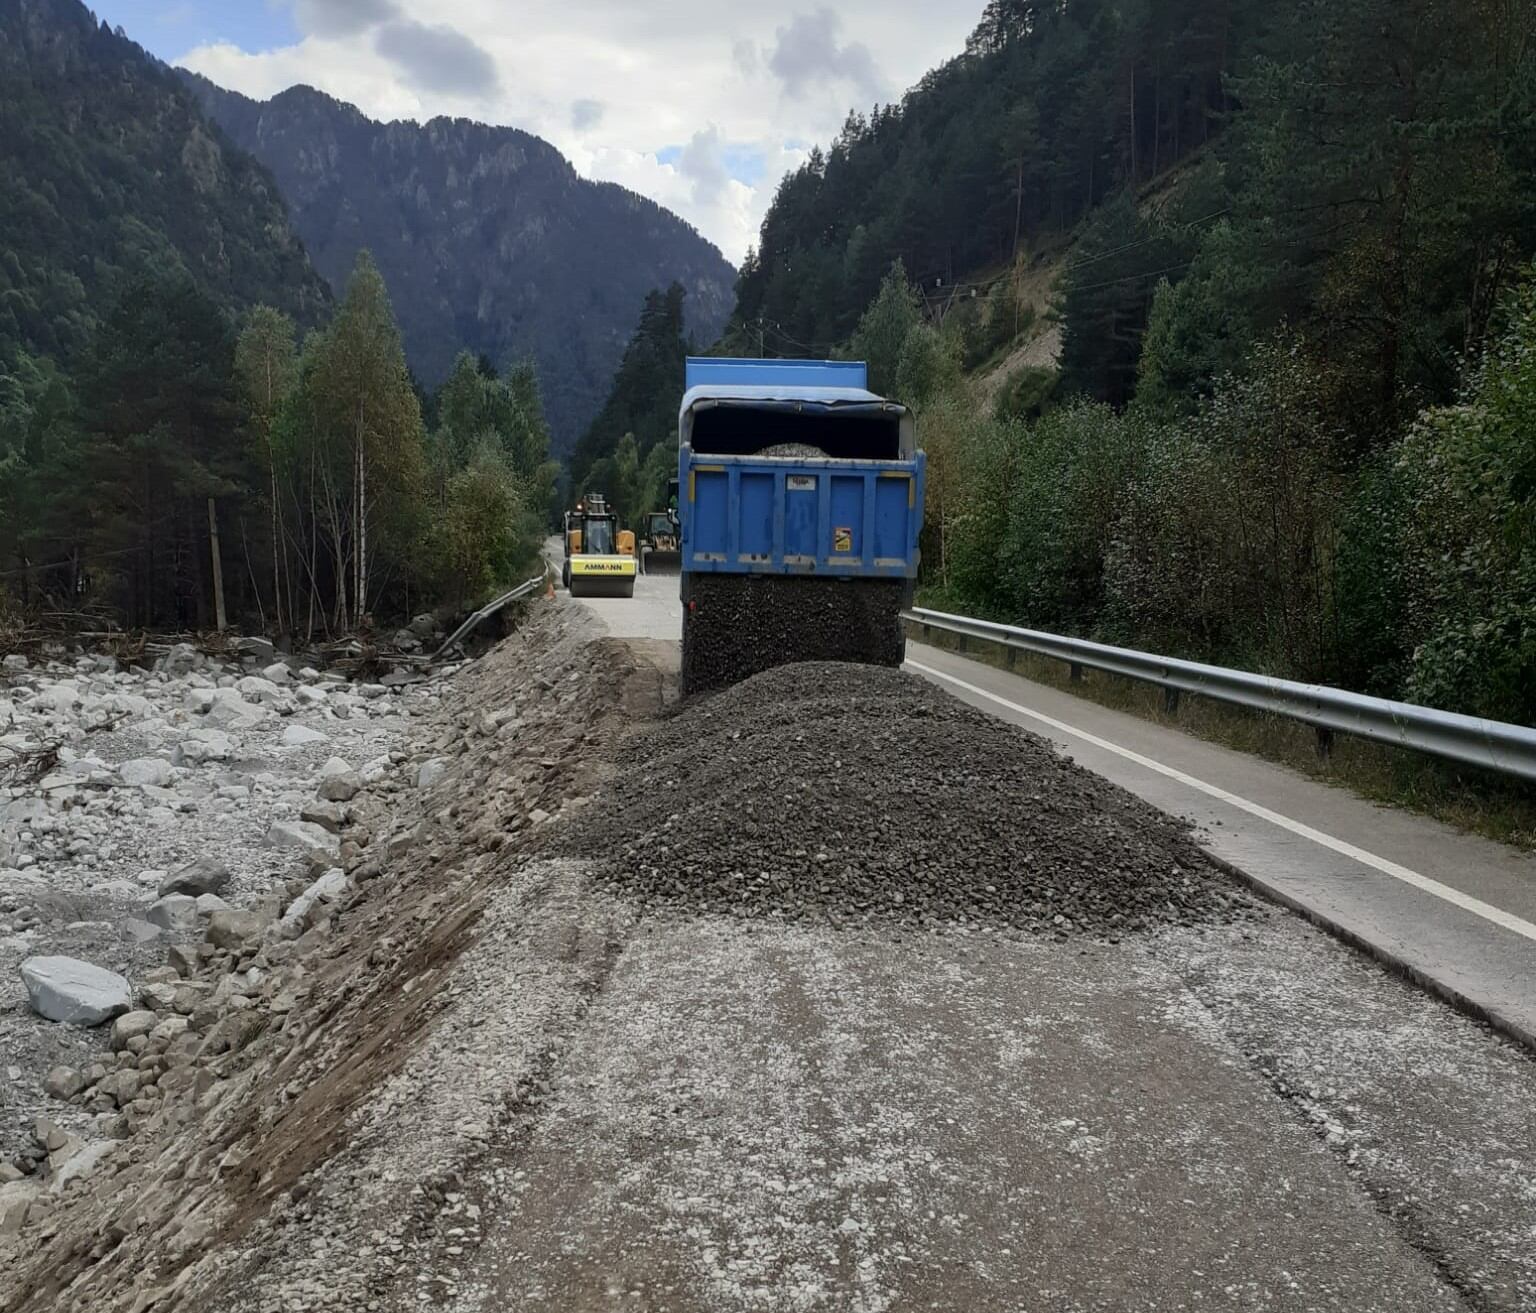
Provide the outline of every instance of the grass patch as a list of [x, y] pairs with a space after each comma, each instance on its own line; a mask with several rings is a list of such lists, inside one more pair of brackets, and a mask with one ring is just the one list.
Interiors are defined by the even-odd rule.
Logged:
[[1017, 674], [1036, 683], [1286, 766], [1318, 781], [1347, 790], [1374, 802], [1428, 816], [1454, 827], [1528, 851], [1536, 851], [1536, 787], [1490, 772], [1446, 762], [1422, 754], [1337, 733], [1328, 757], [1319, 756], [1316, 731], [1303, 723], [1183, 692], [1176, 713], [1165, 710], [1163, 690], [1155, 685], [1085, 668], [1080, 681], [1073, 681], [1066, 663], [984, 641], [912, 625], [913, 636], [923, 642]]

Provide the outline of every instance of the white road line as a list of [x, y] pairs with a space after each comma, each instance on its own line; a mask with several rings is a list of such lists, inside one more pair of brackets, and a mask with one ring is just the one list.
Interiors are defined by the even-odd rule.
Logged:
[[1513, 933], [1536, 943], [1536, 925], [1412, 870], [1178, 770], [1000, 696], [943, 671], [909, 660], [907, 667], [996, 704], [1174, 780], [1460, 908]]

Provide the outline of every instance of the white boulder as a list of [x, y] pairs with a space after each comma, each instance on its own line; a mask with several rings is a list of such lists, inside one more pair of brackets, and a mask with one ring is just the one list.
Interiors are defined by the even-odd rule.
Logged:
[[175, 778], [175, 770], [169, 762], [158, 758], [136, 758], [123, 763], [118, 768], [119, 777], [128, 786], [165, 788], [170, 786]]
[[419, 768], [417, 774], [417, 786], [421, 791], [430, 790], [447, 774], [448, 764], [444, 758], [432, 758], [422, 764]]
[[317, 790], [317, 796], [324, 801], [332, 803], [341, 803], [350, 802], [362, 790], [362, 781], [356, 773], [349, 770], [338, 774], [323, 775]]
[[306, 919], [313, 908], [324, 902], [333, 902], [345, 894], [349, 886], [345, 873], [338, 868], [326, 872], [294, 899], [285, 912], [279, 923], [279, 932], [289, 938], [297, 938], [307, 928]]
[[232, 700], [220, 700], [213, 702], [205, 716], [211, 724], [227, 730], [242, 730], [258, 728], [268, 717], [269, 713], [265, 708], [238, 699]]
[[267, 832], [264, 841], [266, 847], [284, 850], [292, 850], [313, 854], [322, 854], [334, 858], [339, 857], [339, 839], [318, 825], [302, 821], [281, 821], [273, 824]]
[[128, 981], [120, 975], [79, 959], [59, 956], [30, 957], [21, 964], [20, 973], [34, 1011], [52, 1021], [86, 1027], [99, 1025], [132, 1009], [132, 996]]
[[189, 934], [197, 929], [199, 922], [197, 899], [189, 895], [174, 893], [160, 898], [145, 911], [144, 916], [149, 923], [174, 934]]
[[180, 744], [176, 754], [182, 762], [193, 764], [228, 761], [234, 756], [238, 746], [235, 740], [222, 730], [202, 728], [191, 731], [187, 739]]
[[265, 705], [282, 701], [285, 696], [277, 684], [267, 678], [255, 676], [247, 676], [238, 680], [235, 686], [242, 697], [248, 701]]

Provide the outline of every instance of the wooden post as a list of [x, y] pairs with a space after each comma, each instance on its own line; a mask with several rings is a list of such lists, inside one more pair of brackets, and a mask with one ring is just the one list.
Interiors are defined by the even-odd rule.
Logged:
[[220, 547], [214, 497], [207, 498], [207, 509], [215, 604], [216, 628], [221, 632], [227, 628]]

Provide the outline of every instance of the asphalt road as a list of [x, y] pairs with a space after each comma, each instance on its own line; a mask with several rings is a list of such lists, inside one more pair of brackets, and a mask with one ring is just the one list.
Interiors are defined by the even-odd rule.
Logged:
[[1285, 898], [1446, 997], [1459, 1002], [1536, 1051], [1536, 857], [1410, 813], [1381, 806], [1269, 762], [1076, 697], [947, 651], [911, 642], [907, 666], [967, 703], [1050, 739], [1080, 763], [1170, 813], [1193, 820], [1208, 851], [1248, 874], [1276, 897]]
[[[503, 1164], [504, 1191], [485, 1216], [487, 1242], [459, 1283], [454, 1309], [849, 1310], [1507, 1310], [1536, 1309], [1536, 1068], [1528, 1053], [1279, 908], [1259, 927], [1159, 932], [1109, 947], [730, 924], [701, 919], [643, 925], [628, 938], [552, 1071], [551, 1092], [530, 1137]], [[675, 580], [650, 580], [629, 600], [586, 602], [616, 637], [635, 637], [652, 660], [676, 634]]]
[[[579, 603], [589, 609], [604, 625], [611, 637], [626, 639], [641, 639], [680, 642], [682, 611], [679, 593], [679, 575], [668, 574], [637, 575], [634, 598], [583, 598]], [[546, 540], [545, 556], [554, 566], [558, 575], [561, 558], [561, 542], [557, 536]]]

